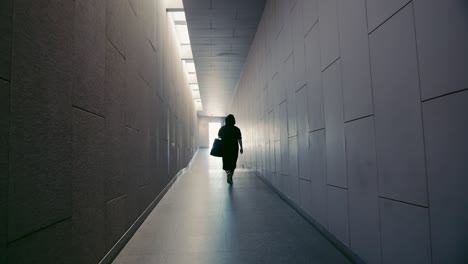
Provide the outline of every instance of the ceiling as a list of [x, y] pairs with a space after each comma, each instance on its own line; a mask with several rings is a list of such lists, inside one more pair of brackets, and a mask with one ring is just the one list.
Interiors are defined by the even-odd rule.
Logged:
[[265, 4], [265, 0], [183, 0], [190, 40], [197, 73], [200, 94], [203, 104], [203, 110], [198, 113], [202, 116], [225, 116], [230, 107], [247, 56], [255, 35]]

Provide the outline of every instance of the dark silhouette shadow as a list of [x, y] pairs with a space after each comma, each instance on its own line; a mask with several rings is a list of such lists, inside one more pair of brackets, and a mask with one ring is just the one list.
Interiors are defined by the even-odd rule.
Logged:
[[242, 155], [243, 149], [241, 132], [239, 128], [234, 125], [236, 124], [235, 117], [231, 114], [225, 118], [225, 125], [221, 127], [218, 132], [218, 136], [221, 140], [222, 144], [222, 150], [223, 170], [225, 170], [227, 175], [227, 180], [228, 184], [233, 184], [233, 178], [234, 172], [236, 168], [239, 151]]

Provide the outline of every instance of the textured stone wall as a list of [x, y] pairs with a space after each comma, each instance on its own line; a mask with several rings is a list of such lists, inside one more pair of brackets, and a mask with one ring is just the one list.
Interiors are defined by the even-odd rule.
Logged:
[[170, 181], [178, 171], [187, 165], [197, 148], [197, 116], [167, 17], [163, 1], [99, 0], [69, 1], [51, 0], [41, 1], [14, 0], [1, 2], [0, 70], [0, 263], [98, 263]]
[[462, 0], [437, 1], [409, 0], [393, 1], [373, 0], [269, 0], [241, 79], [233, 110], [243, 131], [246, 150], [241, 162], [257, 171], [306, 212], [319, 224], [368, 263], [467, 263], [468, 199], [466, 193], [468, 169], [468, 90], [468, 51], [468, 4]]

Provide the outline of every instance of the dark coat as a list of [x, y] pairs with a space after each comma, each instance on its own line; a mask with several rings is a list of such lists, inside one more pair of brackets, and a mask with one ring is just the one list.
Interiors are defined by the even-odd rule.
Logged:
[[226, 125], [221, 127], [218, 133], [218, 137], [222, 139], [223, 153], [223, 169], [226, 170], [233, 171], [236, 167], [239, 149], [239, 145], [238, 141], [242, 138], [240, 129], [233, 125]]

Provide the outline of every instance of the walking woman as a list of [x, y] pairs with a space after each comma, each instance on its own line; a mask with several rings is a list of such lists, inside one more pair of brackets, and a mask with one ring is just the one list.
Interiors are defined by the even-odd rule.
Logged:
[[233, 183], [232, 179], [236, 165], [240, 144], [240, 153], [243, 154], [243, 148], [242, 141], [241, 132], [239, 128], [235, 126], [235, 117], [231, 114], [225, 118], [225, 126], [221, 127], [218, 133], [218, 137], [222, 139], [223, 153], [222, 159], [223, 161], [223, 170], [225, 170], [227, 174], [227, 181], [230, 185]]

